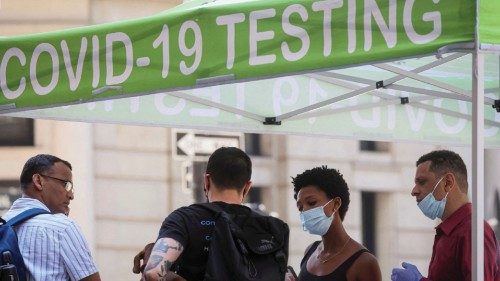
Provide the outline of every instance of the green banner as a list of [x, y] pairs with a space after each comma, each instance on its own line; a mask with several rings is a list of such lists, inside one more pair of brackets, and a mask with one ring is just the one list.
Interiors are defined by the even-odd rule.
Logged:
[[[178, 92], [166, 93], [48, 109], [20, 112], [11, 116], [64, 120], [191, 128], [206, 130], [269, 133], [298, 134], [367, 140], [400, 141], [462, 145], [471, 144], [471, 103], [462, 100], [446, 99], [425, 95], [409, 93], [391, 89], [378, 90], [334, 103], [314, 111], [283, 120], [281, 125], [264, 125], [262, 121], [266, 117], [279, 115], [346, 94], [362, 86], [351, 82], [353, 88], [339, 87], [324, 79], [320, 79], [321, 75], [297, 75], [243, 83], [228, 84]], [[451, 85], [470, 90], [471, 81], [470, 56], [466, 56], [461, 60], [454, 61], [425, 72], [426, 76]], [[484, 139], [486, 147], [500, 147], [500, 114], [489, 106], [485, 106], [485, 126]], [[386, 79], [395, 76], [374, 67], [362, 66], [338, 71], [334, 73], [360, 77], [360, 72], [364, 78], [373, 80]], [[498, 65], [492, 57], [486, 58], [485, 85], [487, 89], [496, 87], [498, 82]], [[430, 57], [401, 61], [399, 65], [412, 69], [431, 62], [435, 58]], [[258, 117], [260, 121], [215, 107], [208, 103], [214, 103], [251, 113]], [[410, 80], [405, 80], [397, 84], [411, 87], [439, 91], [443, 91], [435, 87]], [[204, 101], [204, 103], [193, 103], [186, 99], [188, 95]], [[402, 104], [399, 97], [408, 97], [408, 104]], [[487, 97], [497, 99], [496, 94], [488, 93]]]
[[[479, 41], [481, 44], [500, 45], [500, 1], [496, 0], [479, 0], [480, 7], [479, 14]], [[500, 46], [496, 48], [500, 51]]]
[[457, 42], [469, 42], [474, 40], [475, 0], [404, 0], [353, 0], [313, 1], [283, 0], [229, 1], [194, 1], [152, 17], [41, 34], [0, 38], [0, 112], [14, 111], [25, 108], [38, 108], [177, 90], [301, 73], [433, 53], [440, 47]]

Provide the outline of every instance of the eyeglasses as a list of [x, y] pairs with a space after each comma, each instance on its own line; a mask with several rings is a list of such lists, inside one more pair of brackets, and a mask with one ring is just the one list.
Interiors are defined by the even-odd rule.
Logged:
[[66, 191], [71, 192], [69, 191], [73, 191], [73, 183], [70, 181], [69, 181], [54, 177], [42, 174], [39, 175], [45, 177], [49, 178], [60, 181], [60, 182], [64, 183], [64, 187]]

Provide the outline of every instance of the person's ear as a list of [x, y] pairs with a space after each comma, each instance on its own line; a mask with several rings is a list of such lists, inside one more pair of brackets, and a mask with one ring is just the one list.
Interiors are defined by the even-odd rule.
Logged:
[[340, 197], [336, 197], [332, 200], [331, 205], [330, 213], [326, 215], [330, 216], [334, 213], [337, 213], [339, 210], [342, 204], [342, 201]]
[[243, 189], [243, 198], [247, 197], [246, 196], [249, 192], [252, 186], [252, 182], [250, 181], [248, 181], [245, 185]]
[[450, 192], [456, 185], [456, 179], [454, 174], [452, 173], [447, 173], [444, 177], [443, 182], [444, 180], [444, 188], [445, 192]]
[[32, 177], [33, 188], [36, 190], [41, 191], [42, 191], [42, 176], [39, 174], [33, 174]]
[[203, 186], [204, 192], [206, 197], [208, 197], [208, 193], [210, 189], [210, 176], [209, 174], [205, 174], [204, 177], [204, 188]]

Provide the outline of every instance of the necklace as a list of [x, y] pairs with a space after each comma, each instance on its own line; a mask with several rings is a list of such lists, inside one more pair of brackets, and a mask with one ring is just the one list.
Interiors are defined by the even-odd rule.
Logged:
[[319, 253], [316, 257], [319, 262], [323, 264], [330, 260], [334, 257], [340, 254], [351, 240], [350, 236], [349, 239], [347, 241], [338, 252], [335, 253], [330, 255], [326, 258], [320, 258]]

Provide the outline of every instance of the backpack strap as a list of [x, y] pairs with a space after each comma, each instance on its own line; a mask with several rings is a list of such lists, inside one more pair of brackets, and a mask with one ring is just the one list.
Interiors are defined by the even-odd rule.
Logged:
[[12, 226], [16, 226], [16, 225], [25, 221], [35, 216], [42, 214], [50, 214], [50, 212], [44, 209], [38, 208], [34, 208], [25, 211], [21, 213], [9, 220], [6, 224], [7, 225]]
[[230, 228], [234, 233], [238, 232], [239, 228], [232, 220], [230, 216], [223, 208], [216, 204], [212, 203], [196, 203], [198, 204], [193, 204], [207, 210], [214, 214], [214, 218], [215, 220], [221, 217], [227, 222]]

